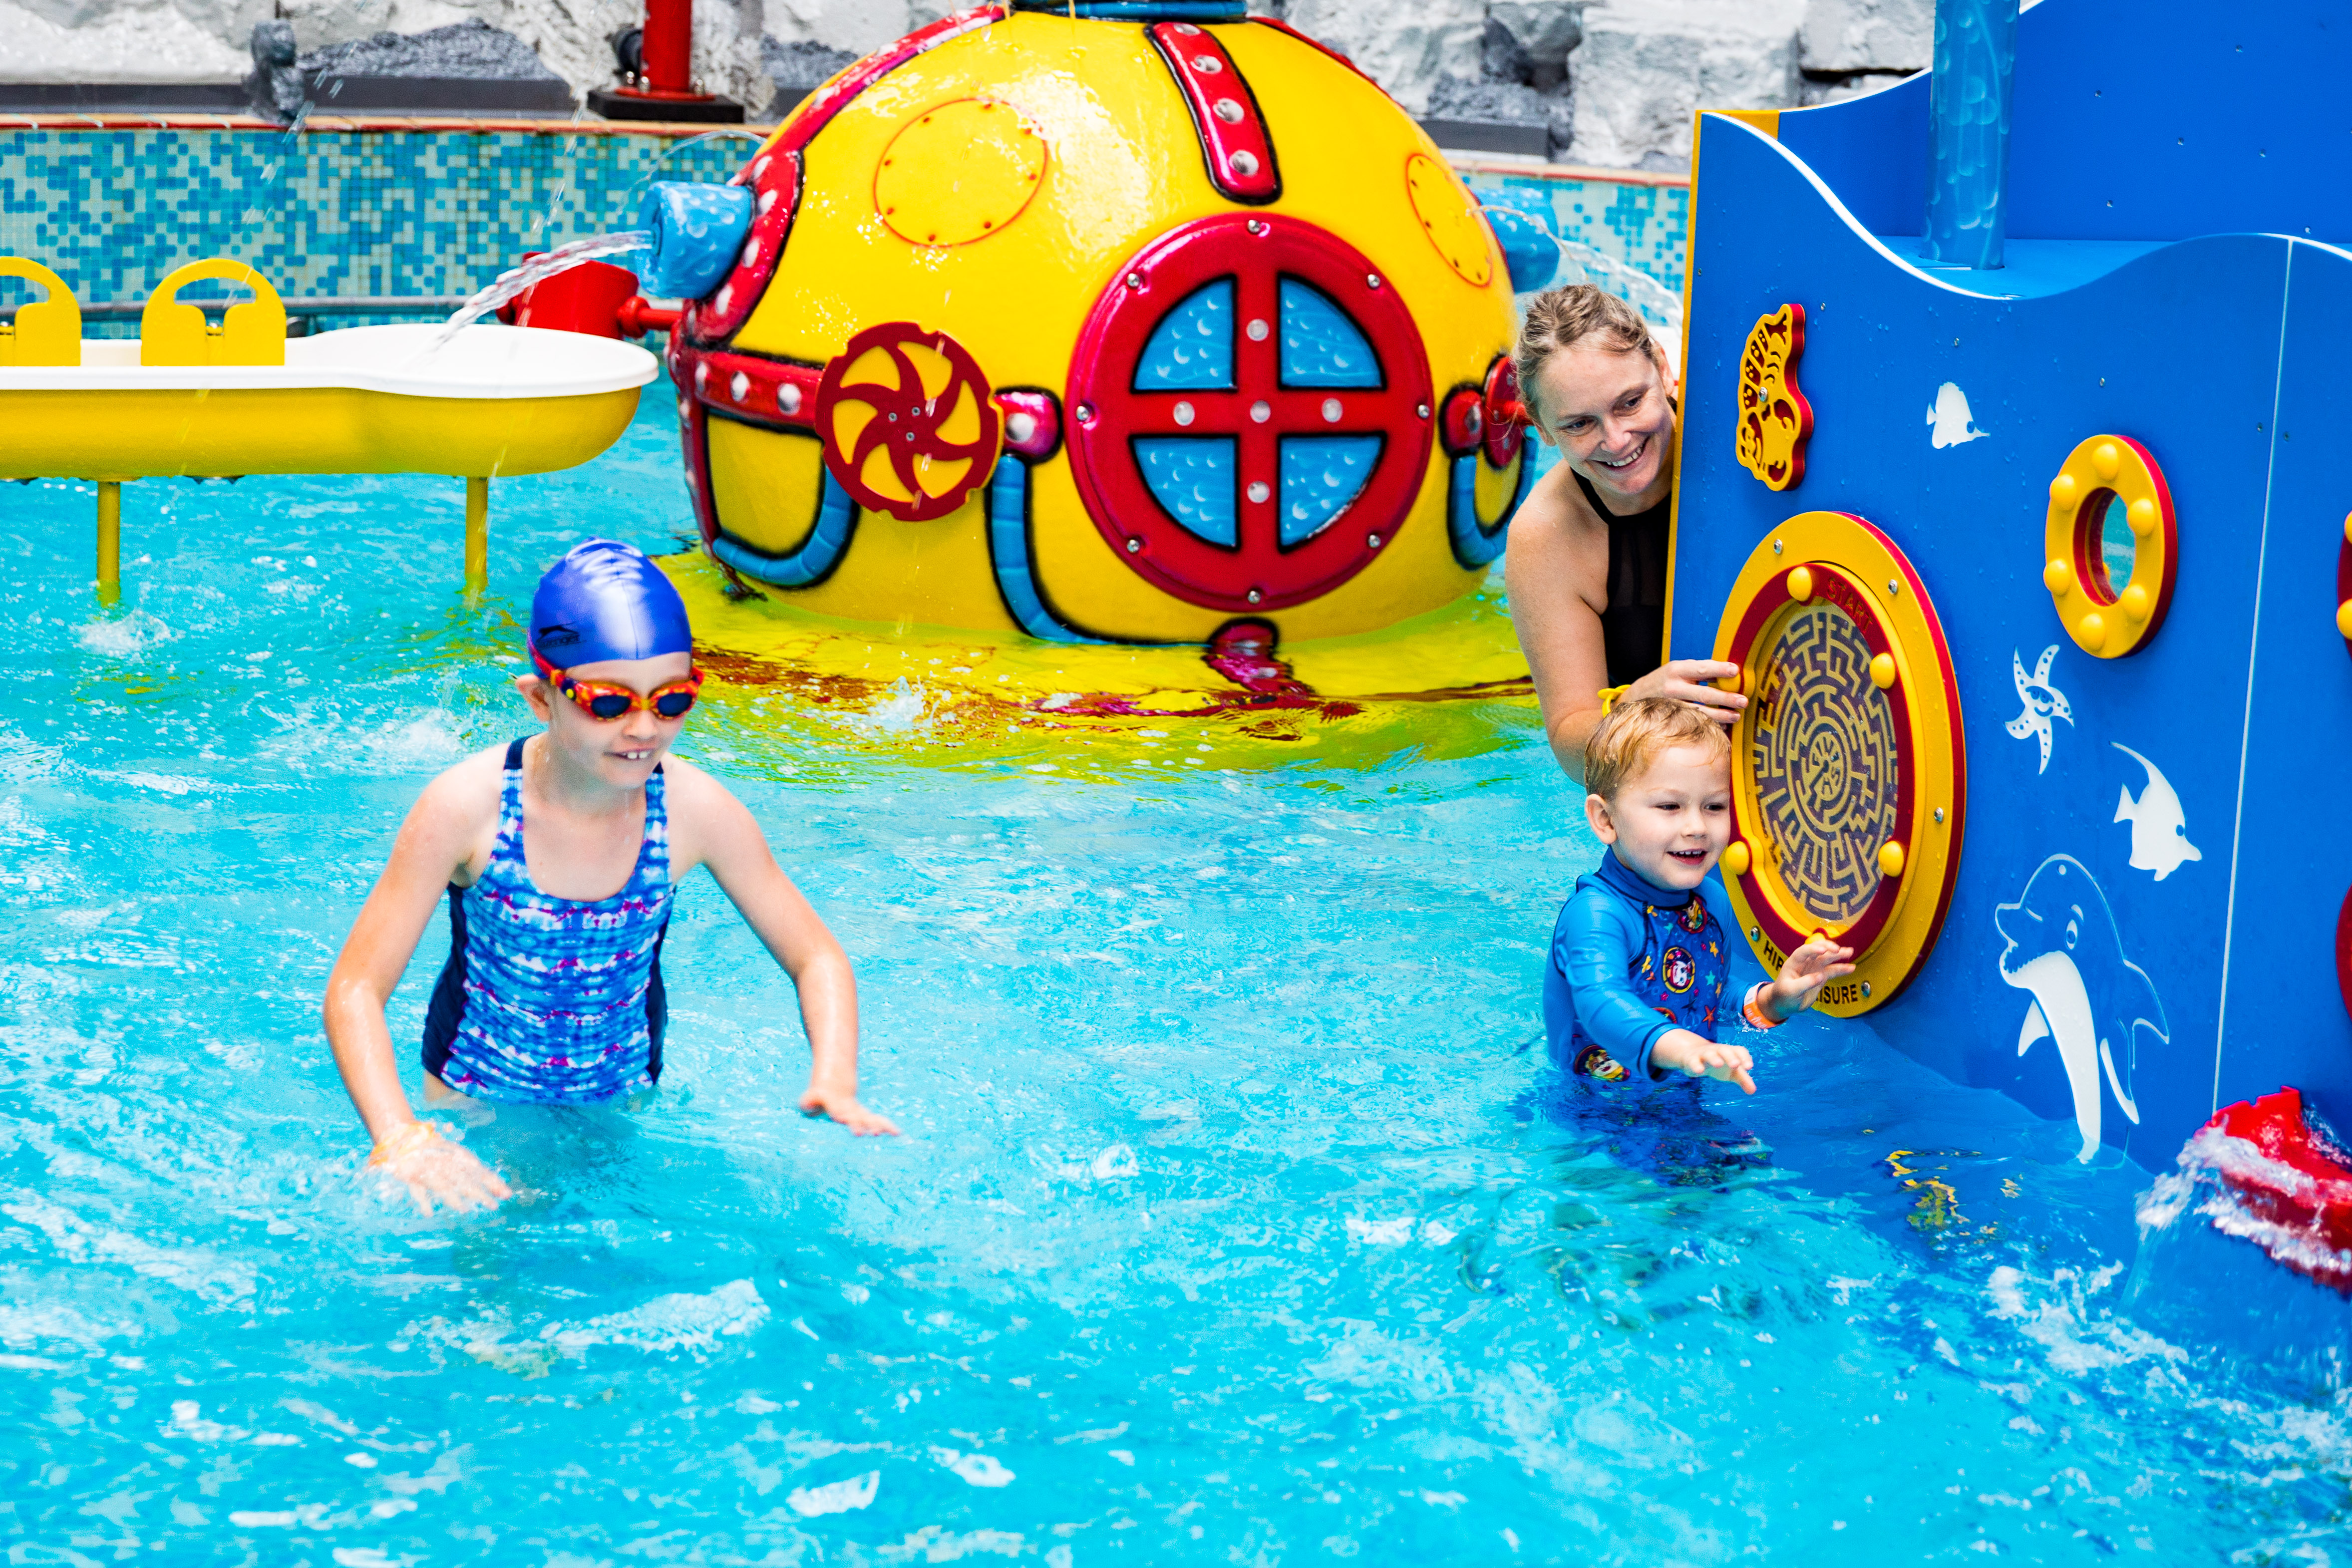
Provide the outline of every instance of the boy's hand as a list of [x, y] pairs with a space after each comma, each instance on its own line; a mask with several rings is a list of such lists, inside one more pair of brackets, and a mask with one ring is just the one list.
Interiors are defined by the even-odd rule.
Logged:
[[1811, 1006], [1826, 981], [1853, 973], [1853, 950], [1816, 936], [1788, 956], [1777, 978], [1772, 983], [1763, 1004], [1776, 1019], [1784, 1020]]
[[894, 1123], [863, 1106], [853, 1091], [812, 1082], [798, 1103], [800, 1109], [805, 1116], [824, 1116], [859, 1136], [899, 1134], [899, 1130]]
[[1757, 1091], [1751, 1075], [1752, 1061], [1749, 1051], [1739, 1046], [1711, 1041], [1690, 1030], [1674, 1030], [1661, 1039], [1652, 1050], [1651, 1061], [1655, 1066], [1681, 1071], [1692, 1077], [1706, 1076], [1735, 1083], [1751, 1095]]
[[366, 1166], [402, 1184], [420, 1213], [432, 1214], [436, 1202], [454, 1211], [492, 1208], [513, 1194], [510, 1186], [463, 1145], [441, 1137], [431, 1123], [416, 1122], [380, 1143]]

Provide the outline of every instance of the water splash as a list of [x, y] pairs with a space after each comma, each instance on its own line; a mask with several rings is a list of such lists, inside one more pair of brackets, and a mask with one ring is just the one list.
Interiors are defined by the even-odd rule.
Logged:
[[583, 264], [610, 256], [647, 248], [650, 236], [643, 231], [627, 229], [562, 245], [499, 275], [493, 282], [478, 291], [454, 314], [425, 351], [437, 350], [459, 331], [522, 295], [541, 281]]
[[764, 144], [768, 138], [765, 133], [739, 127], [722, 127], [679, 141], [657, 156], [655, 162], [656, 167], [665, 166], [680, 155], [694, 148], [719, 140], [733, 139], [747, 140], [758, 144]]

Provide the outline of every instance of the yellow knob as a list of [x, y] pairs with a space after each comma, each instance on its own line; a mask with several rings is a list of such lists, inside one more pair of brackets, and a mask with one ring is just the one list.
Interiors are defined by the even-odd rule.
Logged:
[[2062, 559], [2053, 558], [2047, 562], [2042, 575], [2045, 585], [2053, 595], [2062, 597], [2071, 591], [2073, 585], [2073, 574], [2068, 563]]
[[[2144, 539], [2151, 536], [2157, 529], [2159, 520], [2159, 510], [2153, 500], [2143, 497], [2133, 501], [2127, 508], [2126, 517], [2131, 531], [2137, 538]], [[2352, 519], [2347, 519], [2347, 525], [2352, 527]]]
[[2116, 444], [2111, 441], [2103, 441], [2094, 448], [2091, 455], [2094, 471], [2102, 482], [2112, 482], [2118, 473], [2121, 455]]
[[2063, 472], [2051, 482], [2049, 492], [2053, 507], [2063, 509], [2073, 508], [2077, 499], [2079, 487], [2072, 474]]
[[2152, 606], [2147, 591], [2141, 585], [2135, 583], [2126, 587], [2119, 597], [2118, 605], [2126, 616], [2134, 622], [2143, 622], [2148, 618]]
[[2345, 536], [2347, 543], [2352, 543], [2352, 513], [2347, 513], [2345, 523]]
[[1800, 566], [1790, 570], [1787, 579], [1788, 589], [1791, 598], [1800, 602], [1809, 601], [1813, 592], [1813, 583], [1812, 575], [1808, 567]]
[[1720, 678], [1715, 683], [1719, 689], [1728, 692], [1738, 692], [1741, 690], [1746, 679], [1746, 672], [1743, 670], [1735, 675]]
[[2086, 647], [2095, 652], [2104, 649], [2108, 630], [2105, 619], [2098, 612], [2090, 612], [2082, 616], [2076, 624], [2080, 639]]
[[1727, 873], [1735, 877], [1746, 875], [1750, 869], [1751, 860], [1750, 852], [1744, 841], [1734, 840], [1726, 847], [1719, 863]]
[[2339, 632], [2348, 640], [2352, 640], [2352, 601], [2347, 601], [2339, 605], [2336, 619]]
[[1895, 684], [1897, 674], [1895, 664], [1890, 653], [1880, 653], [1873, 657], [1870, 663], [1870, 674], [1874, 684], [1878, 689], [1885, 690], [1892, 688]]
[[1904, 847], [1899, 841], [1889, 840], [1879, 849], [1878, 861], [1883, 876], [1889, 878], [1899, 877], [1903, 871], [1906, 858]]

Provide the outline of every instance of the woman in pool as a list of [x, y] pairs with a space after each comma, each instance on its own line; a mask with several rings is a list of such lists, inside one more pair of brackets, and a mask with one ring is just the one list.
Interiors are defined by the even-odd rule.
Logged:
[[383, 1009], [447, 886], [453, 944], [429, 1008], [423, 1051], [426, 1108], [473, 1100], [567, 1103], [609, 1101], [653, 1087], [660, 1073], [666, 1009], [658, 960], [677, 881], [704, 864], [795, 983], [814, 1062], [800, 1107], [866, 1135], [898, 1131], [856, 1099], [856, 996], [843, 948], [777, 865], [751, 814], [709, 774], [667, 756], [700, 686], [683, 601], [653, 562], [627, 544], [593, 539], [572, 549], [540, 582], [527, 640], [536, 670], [516, 685], [546, 730], [459, 762], [429, 785], [404, 822], [386, 868], [364, 904], [328, 982], [324, 1024], [344, 1082], [375, 1144], [368, 1165], [404, 1183], [420, 1206], [491, 1207], [511, 1191], [491, 1169], [413, 1113], [401, 1082]]
[[1664, 696], [1693, 703], [1727, 726], [1736, 720], [1747, 699], [1710, 683], [1738, 674], [1737, 665], [1708, 660], [1661, 662], [1677, 409], [1666, 360], [1636, 309], [1591, 285], [1540, 293], [1528, 306], [1515, 358], [1518, 382], [1536, 434], [1559, 450], [1562, 461], [1532, 489], [1512, 522], [1507, 555], [1507, 584], [1516, 630], [1534, 680], [1549, 743], [1562, 768], [1580, 780], [1584, 745], [1602, 716], [1602, 687], [1617, 687], [1636, 697]]

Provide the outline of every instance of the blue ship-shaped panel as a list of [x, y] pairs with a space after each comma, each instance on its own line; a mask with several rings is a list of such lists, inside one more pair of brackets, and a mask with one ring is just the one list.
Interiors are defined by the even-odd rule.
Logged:
[[[2324, 1115], [2352, 1125], [2352, 1025], [2336, 977], [2335, 935], [2352, 870], [2352, 657], [2336, 628], [2337, 566], [2352, 501], [2352, 253], [2300, 233], [2352, 234], [2352, 183], [2340, 175], [2345, 124], [2321, 143], [2320, 107], [2293, 95], [2352, 78], [2352, 29], [2305, 5], [2266, 22], [2260, 47], [2281, 57], [2269, 92], [2249, 77], [2242, 104], [2162, 99], [2147, 71], [2183, 80], [2182, 48], [2231, 53], [2188, 8], [2051, 0], [2021, 20], [2010, 267], [1996, 272], [1929, 270], [1916, 259], [1925, 161], [1925, 81], [1832, 109], [1781, 116], [1780, 140], [1727, 117], [1704, 119], [1697, 167], [1670, 653], [1707, 658], [1736, 575], [1767, 531], [1804, 510], [1851, 511], [1891, 535], [1933, 596], [1960, 687], [1969, 773], [1968, 828], [1948, 916], [1925, 968], [1869, 1021], [1892, 1044], [1964, 1082], [2001, 1087], [2042, 1114], [2082, 1123], [2088, 1141], [2161, 1169], [2216, 1107], [2294, 1083]], [[2097, 659], [2067, 636], [2042, 580], [2049, 484], [2077, 443], [2097, 434], [2130, 436], [2160, 464], [2178, 514], [2178, 584], [2161, 630], [2131, 657]], [[1756, 319], [1795, 301], [1807, 312], [1799, 381], [1815, 419], [1801, 484], [1772, 492], [1735, 458], [1738, 357]], [[2105, 201], [2157, 200], [2187, 179], [2208, 181], [2166, 208], [2178, 225], [2287, 228], [2294, 234], [2114, 230]], [[2193, 124], [2223, 148], [2192, 168], [2158, 157]], [[2129, 54], [2105, 89], [2081, 73], [2091, 37]], [[1857, 193], [1852, 204], [1815, 165], [1832, 167]]]

